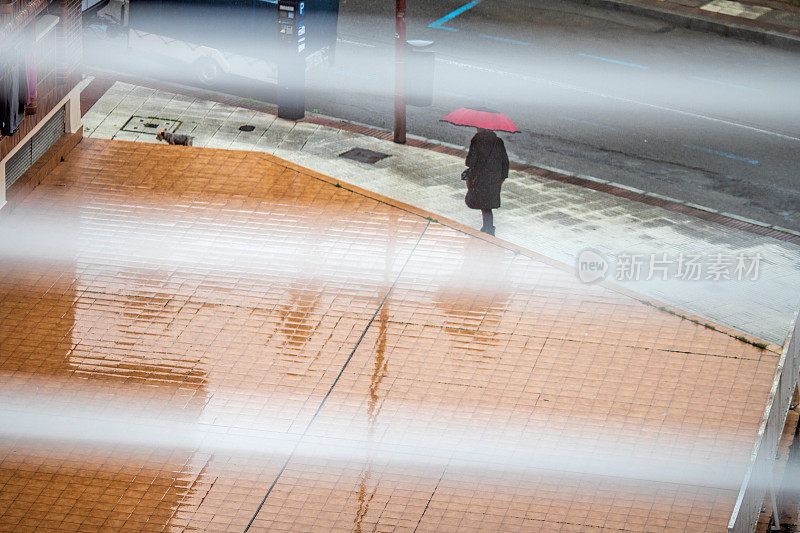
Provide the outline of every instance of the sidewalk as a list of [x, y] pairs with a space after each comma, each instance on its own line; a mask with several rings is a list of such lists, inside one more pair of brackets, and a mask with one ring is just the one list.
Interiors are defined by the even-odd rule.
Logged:
[[[503, 207], [496, 212], [497, 237], [573, 266], [579, 257], [606, 263], [608, 277], [630, 290], [781, 346], [785, 339], [800, 295], [800, 245], [749, 232], [745, 223], [722, 224], [653, 205], [517, 170], [512, 172], [503, 189]], [[154, 134], [123, 130], [132, 116], [165, 118], [179, 132], [195, 135], [195, 146], [266, 152], [327, 175], [473, 227], [480, 225], [480, 214], [464, 207], [464, 186], [460, 179], [464, 157], [443, 153], [454, 149], [433, 150], [397, 145], [388, 140], [351, 131], [352, 126], [324, 120], [293, 122], [278, 119], [272, 114], [119, 82], [113, 84], [84, 115], [84, 135], [90, 137], [155, 143]], [[356, 146], [389, 155], [375, 164], [360, 163], [338, 156]], [[694, 264], [699, 280], [685, 279], [687, 261]], [[252, 131], [240, 131], [243, 125], [253, 126]]]
[[741, 1], [723, 0], [582, 0], [587, 4], [647, 16], [692, 29], [712, 32], [735, 38], [763, 43], [794, 50], [800, 50], [800, 6], [777, 0], [745, 0]]

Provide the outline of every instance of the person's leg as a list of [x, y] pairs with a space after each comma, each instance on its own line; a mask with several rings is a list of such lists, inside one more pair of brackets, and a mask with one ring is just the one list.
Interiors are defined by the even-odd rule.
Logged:
[[487, 209], [482, 210], [483, 228], [488, 228], [492, 226], [493, 219], [493, 215], [492, 211]]
[[493, 235], [495, 228], [493, 224], [493, 214], [492, 210], [486, 209], [482, 210], [483, 222], [483, 226], [480, 231]]

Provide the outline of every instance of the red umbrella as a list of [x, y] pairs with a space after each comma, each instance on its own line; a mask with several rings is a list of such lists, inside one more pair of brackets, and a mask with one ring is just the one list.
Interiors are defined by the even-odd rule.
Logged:
[[504, 114], [496, 111], [484, 109], [474, 109], [463, 107], [450, 113], [440, 120], [449, 122], [456, 125], [466, 126], [515, 133], [520, 131], [512, 121]]

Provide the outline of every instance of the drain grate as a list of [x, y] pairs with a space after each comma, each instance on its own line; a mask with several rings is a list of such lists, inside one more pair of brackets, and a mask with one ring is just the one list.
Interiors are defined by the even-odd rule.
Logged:
[[250, 125], [243, 125], [239, 127], [239, 130], [245, 132], [250, 132], [254, 131], [255, 127], [256, 126]]
[[341, 157], [365, 163], [369, 164], [373, 164], [389, 156], [388, 154], [378, 152], [363, 148], [354, 148], [339, 155]]
[[133, 115], [120, 130], [122, 131], [133, 132], [138, 133], [155, 134], [163, 130], [170, 132], [174, 132], [181, 125], [181, 121], [177, 120], [155, 117], [146, 117]]

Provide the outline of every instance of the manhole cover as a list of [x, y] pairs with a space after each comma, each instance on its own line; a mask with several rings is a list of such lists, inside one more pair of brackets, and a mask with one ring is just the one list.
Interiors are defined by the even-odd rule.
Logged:
[[146, 117], [133, 115], [120, 130], [124, 131], [140, 133], [155, 134], [163, 130], [170, 132], [174, 132], [181, 125], [181, 121], [177, 120], [155, 117]]
[[250, 125], [243, 125], [239, 127], [239, 130], [245, 132], [250, 132], [254, 131], [255, 127], [256, 126]]
[[362, 148], [354, 148], [339, 155], [339, 157], [346, 158], [365, 163], [372, 164], [390, 156], [387, 154]]

